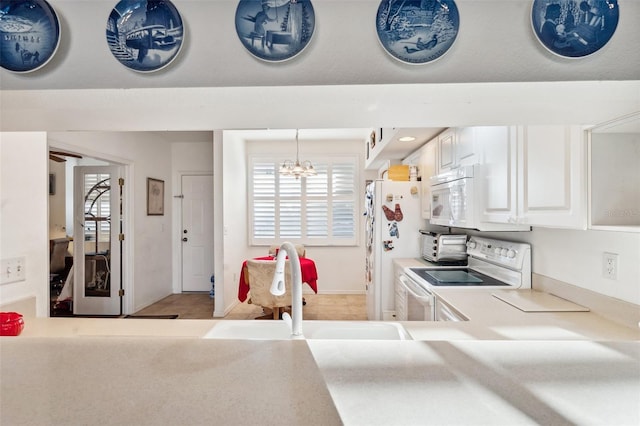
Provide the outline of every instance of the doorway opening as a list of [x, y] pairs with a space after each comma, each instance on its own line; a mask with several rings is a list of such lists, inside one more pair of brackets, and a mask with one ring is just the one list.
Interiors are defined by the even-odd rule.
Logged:
[[181, 179], [181, 193], [178, 197], [181, 201], [181, 292], [209, 292], [213, 290], [213, 280], [214, 268], [213, 255], [214, 251], [213, 230], [213, 174], [182, 174]]
[[50, 183], [53, 175], [54, 186], [50, 184], [49, 197], [50, 281], [50, 316], [121, 316], [124, 312], [123, 260], [124, 212], [124, 177], [126, 166], [105, 160], [89, 157], [77, 152], [56, 151], [50, 150]]

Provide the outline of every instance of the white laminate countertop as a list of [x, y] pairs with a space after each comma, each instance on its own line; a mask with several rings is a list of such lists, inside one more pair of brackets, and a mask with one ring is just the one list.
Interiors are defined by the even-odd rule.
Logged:
[[201, 339], [220, 320], [107, 319], [87, 318], [25, 318], [25, 329], [19, 337], [0, 337], [0, 425], [59, 425], [176, 425], [225, 424], [242, 425], [388, 425], [465, 424], [528, 425], [533, 424], [640, 425], [640, 331], [609, 320], [591, 312], [524, 312], [491, 295], [492, 290], [444, 288], [436, 290], [437, 296], [470, 320], [461, 322], [401, 322], [415, 340], [397, 341], [355, 340], [233, 340]]
[[7, 425], [301, 425], [338, 425], [342, 424], [325, 383], [305, 341], [262, 341], [137, 337], [21, 338], [3, 337], [0, 341], [0, 424]]
[[576, 425], [639, 425], [640, 419], [640, 344], [636, 342], [463, 340], [455, 341], [407, 341], [399, 342], [379, 341], [365, 342], [347, 341], [338, 343], [311, 339], [308, 343], [324, 377], [343, 422], [347, 425]]
[[[559, 340], [640, 341], [640, 327], [630, 327], [602, 316], [594, 312], [525, 312], [491, 294], [498, 292], [510, 291], [526, 294], [536, 290], [501, 290], [478, 287], [434, 287], [433, 291], [437, 297], [466, 317], [469, 321], [457, 322], [401, 322], [415, 340]], [[401, 267], [417, 267], [425, 265], [418, 259], [395, 259], [394, 262]]]

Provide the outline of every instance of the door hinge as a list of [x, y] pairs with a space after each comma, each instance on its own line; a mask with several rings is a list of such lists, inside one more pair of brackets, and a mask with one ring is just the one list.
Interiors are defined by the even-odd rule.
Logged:
[[122, 234], [119, 234], [119, 241], [124, 241], [125, 239], [125, 238], [124, 234], [120, 233]]
[[125, 294], [125, 290], [123, 289], [119, 289], [119, 297], [123, 297]]
[[119, 178], [118, 181], [118, 185], [120, 186], [124, 186], [124, 178]]

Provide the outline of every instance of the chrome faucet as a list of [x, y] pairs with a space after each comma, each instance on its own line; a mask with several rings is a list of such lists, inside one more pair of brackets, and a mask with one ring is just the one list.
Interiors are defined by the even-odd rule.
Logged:
[[292, 274], [292, 315], [290, 316], [286, 313], [283, 314], [283, 319], [291, 326], [291, 333], [294, 338], [303, 336], [302, 327], [302, 318], [303, 314], [302, 309], [302, 277], [299, 257], [295, 246], [289, 242], [284, 242], [280, 247], [276, 259], [276, 268], [270, 291], [275, 296], [280, 296], [285, 294], [285, 261], [287, 256], [289, 257]]

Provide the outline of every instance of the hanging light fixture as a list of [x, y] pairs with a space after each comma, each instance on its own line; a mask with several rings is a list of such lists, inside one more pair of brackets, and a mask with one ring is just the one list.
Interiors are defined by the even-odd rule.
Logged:
[[298, 135], [299, 131], [296, 128], [296, 158], [295, 163], [290, 160], [285, 160], [280, 167], [279, 172], [281, 175], [290, 176], [294, 176], [297, 180], [302, 176], [304, 177], [317, 175], [317, 173], [313, 166], [311, 162], [307, 160], [301, 163], [299, 159], [299, 142]]

